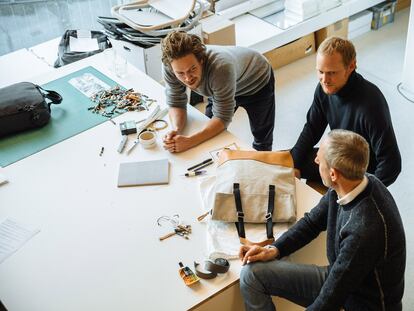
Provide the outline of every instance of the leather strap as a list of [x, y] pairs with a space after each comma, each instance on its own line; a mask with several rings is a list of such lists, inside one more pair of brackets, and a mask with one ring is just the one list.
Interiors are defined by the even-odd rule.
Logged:
[[266, 228], [267, 238], [270, 239], [274, 239], [273, 230], [273, 223], [272, 218], [274, 211], [275, 191], [275, 186], [273, 185], [269, 185], [269, 193], [268, 204], [268, 208], [266, 216], [265, 216], [267, 221], [266, 224]]
[[274, 242], [274, 238], [265, 240], [260, 242], [253, 242], [245, 238], [239, 238], [241, 244], [244, 245], [254, 245], [263, 246], [261, 247], [272, 244]]
[[48, 102], [49, 110], [50, 110], [51, 103], [52, 104], [60, 104], [62, 101], [62, 96], [58, 93], [54, 91], [50, 90], [46, 90], [41, 87], [38, 85], [36, 85], [36, 86], [40, 92], [41, 92], [44, 97], [50, 100], [49, 104]]
[[245, 238], [244, 219], [244, 215], [242, 207], [239, 183], [234, 183], [233, 186], [233, 192], [235, 200], [236, 210], [237, 212], [238, 222], [235, 223], [238, 233], [239, 237]]
[[293, 168], [294, 166], [293, 159], [289, 151], [253, 151], [237, 150], [225, 149], [220, 152], [218, 162], [218, 167], [228, 161], [237, 160], [254, 160], [272, 165], [278, 165]]
[[235, 223], [236, 228], [239, 236], [240, 243], [243, 245], [256, 245], [263, 246], [271, 244], [274, 240], [272, 216], [274, 212], [275, 186], [273, 185], [269, 185], [269, 194], [268, 207], [266, 216], [266, 228], [267, 240], [255, 243], [248, 240], [245, 235], [244, 220], [244, 214], [242, 208], [240, 192], [240, 188], [238, 183], [233, 183], [233, 193], [235, 198], [235, 202], [238, 218], [238, 222]]
[[204, 270], [209, 272], [200, 271], [199, 267], [199, 263], [195, 262], [194, 263], [194, 267], [196, 275], [201, 278], [206, 279], [211, 279], [216, 277], [218, 273], [225, 273], [229, 270], [230, 264], [227, 259], [221, 258], [216, 258], [214, 261], [210, 260], [206, 260], [205, 263]]

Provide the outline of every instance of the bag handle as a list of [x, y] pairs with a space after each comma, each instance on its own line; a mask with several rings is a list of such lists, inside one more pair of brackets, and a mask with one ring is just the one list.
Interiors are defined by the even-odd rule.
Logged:
[[50, 110], [51, 103], [52, 104], [59, 104], [61, 103], [63, 98], [62, 97], [60, 94], [52, 90], [49, 90], [43, 89], [41, 86], [35, 85], [45, 98], [49, 99], [50, 101], [48, 104]]

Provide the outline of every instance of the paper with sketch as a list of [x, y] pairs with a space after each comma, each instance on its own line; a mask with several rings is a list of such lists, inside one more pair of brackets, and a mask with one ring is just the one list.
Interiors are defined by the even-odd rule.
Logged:
[[220, 153], [223, 149], [238, 150], [239, 150], [239, 146], [234, 142], [235, 143], [232, 143], [223, 147], [210, 151], [209, 152], [210, 155], [214, 161], [218, 161]]
[[71, 52], [88, 52], [92, 51], [99, 50], [99, 47], [98, 42], [96, 38], [78, 38], [71, 36], [70, 35], [69, 40], [69, 48]]
[[110, 86], [92, 74], [88, 73], [85, 73], [80, 76], [76, 77], [75, 77], [69, 80], [69, 83], [85, 95], [90, 98], [91, 97], [95, 94], [101, 91], [110, 89]]
[[23, 224], [19, 223], [13, 219], [8, 218], [0, 224], [0, 264], [7, 258], [19, 249], [30, 239], [40, 231], [39, 229], [30, 228]]

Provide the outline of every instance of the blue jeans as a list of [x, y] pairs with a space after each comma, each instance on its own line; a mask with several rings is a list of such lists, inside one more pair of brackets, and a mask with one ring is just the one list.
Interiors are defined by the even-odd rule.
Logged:
[[298, 264], [282, 260], [274, 260], [266, 262], [258, 262], [250, 263], [243, 267], [240, 277], [240, 288], [244, 300], [246, 311], [255, 310], [275, 310], [275, 307], [270, 296], [279, 296], [304, 307], [310, 306], [317, 297], [328, 273], [328, 268], [311, 265]]

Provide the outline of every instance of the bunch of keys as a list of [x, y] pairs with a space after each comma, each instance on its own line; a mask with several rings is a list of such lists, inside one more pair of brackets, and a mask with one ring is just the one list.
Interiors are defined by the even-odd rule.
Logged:
[[186, 239], [189, 239], [189, 234], [192, 232], [191, 225], [178, 225], [174, 228], [174, 232], [172, 232], [160, 237], [159, 240], [162, 241], [172, 236], [177, 235], [178, 235]]

